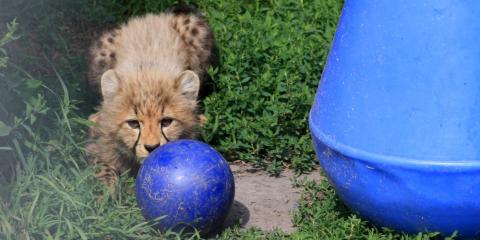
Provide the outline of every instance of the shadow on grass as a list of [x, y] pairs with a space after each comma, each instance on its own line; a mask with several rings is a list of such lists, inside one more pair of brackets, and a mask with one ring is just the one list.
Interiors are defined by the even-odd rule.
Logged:
[[[67, 0], [63, 1], [47, 0], [34, 1], [30, 0], [0, 0], [0, 40], [7, 30], [7, 23], [15, 22], [19, 25], [15, 33], [16, 39], [3, 46], [9, 62], [5, 68], [0, 68], [0, 121], [13, 130], [8, 134], [3, 134], [0, 138], [0, 147], [7, 149], [0, 152], [0, 182], [12, 182], [18, 163], [30, 152], [25, 146], [27, 139], [34, 136], [39, 137], [38, 141], [48, 141], [53, 129], [58, 128], [58, 120], [57, 112], [68, 113], [68, 118], [80, 120], [87, 118], [89, 114], [93, 112], [99, 101], [99, 96], [87, 85], [87, 52], [92, 39], [104, 29], [111, 26], [121, 18], [109, 12], [110, 8], [115, 8], [106, 3], [102, 5], [94, 1], [81, 1]], [[85, 134], [85, 127], [76, 131], [80, 136]]]

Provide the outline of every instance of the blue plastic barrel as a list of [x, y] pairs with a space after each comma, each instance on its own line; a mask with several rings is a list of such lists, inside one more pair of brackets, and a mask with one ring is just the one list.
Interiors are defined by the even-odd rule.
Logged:
[[480, 237], [480, 1], [472, 0], [457, 1], [446, 0], [399, 1], [371, 0], [346, 0], [335, 37], [310, 115], [310, 126], [318, 159], [324, 171], [340, 197], [353, 211], [375, 224], [410, 233], [422, 231], [439, 231], [447, 236], [457, 230], [462, 237]]

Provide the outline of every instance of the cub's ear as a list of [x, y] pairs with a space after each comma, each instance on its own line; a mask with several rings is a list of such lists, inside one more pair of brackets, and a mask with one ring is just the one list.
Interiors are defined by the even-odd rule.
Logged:
[[198, 76], [195, 72], [189, 70], [185, 70], [187, 71], [182, 72], [176, 81], [176, 88], [186, 97], [190, 100], [196, 101], [197, 99], [198, 94], [200, 86], [200, 80]]
[[120, 82], [118, 77], [114, 70], [110, 69], [103, 74], [101, 78], [101, 88], [102, 94], [104, 99], [109, 98], [115, 95], [119, 90]]

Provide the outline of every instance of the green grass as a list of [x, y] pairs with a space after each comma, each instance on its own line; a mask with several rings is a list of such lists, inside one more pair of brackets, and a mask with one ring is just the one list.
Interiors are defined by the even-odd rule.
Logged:
[[[158, 12], [170, 6], [174, 1], [145, 0], [141, 1], [114, 0], [94, 1], [55, 0], [29, 1], [0, 0], [0, 127], [0, 239], [127, 239], [200, 238], [199, 234], [181, 235], [171, 232], [159, 233], [143, 220], [132, 193], [134, 179], [125, 175], [121, 177], [122, 189], [115, 198], [110, 198], [101, 184], [95, 180], [85, 158], [84, 147], [89, 123], [85, 119], [93, 110], [97, 100], [86, 85], [86, 50], [93, 34], [136, 15], [148, 12]], [[196, 2], [205, 13], [215, 33], [221, 54], [221, 66], [217, 69], [212, 69], [211, 74], [216, 83], [215, 92], [205, 100], [205, 110], [210, 121], [203, 131], [204, 139], [221, 151], [231, 161], [240, 159], [264, 168], [274, 175], [287, 166], [301, 172], [310, 171], [317, 165], [308, 132], [307, 117], [336, 26], [342, 3], [336, 0], [314, 1], [288, 0], [266, 1], [204, 1]], [[226, 239], [434, 239], [440, 237], [435, 234], [422, 234], [410, 236], [372, 226], [347, 210], [327, 183], [306, 182], [297, 184], [304, 192], [293, 220], [298, 227], [297, 231], [289, 235], [280, 231], [264, 232], [257, 229], [230, 228], [211, 238]], [[7, 25], [15, 19], [18, 24]]]
[[207, 117], [212, 120], [205, 130], [206, 139], [213, 143], [231, 159], [239, 159], [263, 166], [273, 173], [286, 166], [290, 166], [299, 171], [309, 171], [316, 163], [308, 129], [308, 114], [315, 92], [334, 31], [341, 6], [338, 1], [318, 1], [314, 3], [304, 3], [300, 1], [274, 1], [270, 3], [235, 4], [219, 1], [224, 3], [204, 4], [218, 40], [222, 57], [222, 66], [214, 77], [217, 82], [217, 92], [207, 99], [206, 104]]

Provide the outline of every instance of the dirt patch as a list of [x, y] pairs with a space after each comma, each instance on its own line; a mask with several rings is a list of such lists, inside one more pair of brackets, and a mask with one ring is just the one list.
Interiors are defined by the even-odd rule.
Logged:
[[[264, 171], [256, 169], [246, 164], [239, 164], [237, 163], [230, 166], [235, 178], [235, 199], [234, 204], [226, 222], [226, 226], [231, 226], [239, 223], [242, 228], [256, 227], [266, 231], [270, 231], [276, 229], [280, 229], [288, 233], [292, 232], [296, 229], [292, 222], [292, 211], [297, 207], [297, 203], [302, 189], [294, 188], [292, 180], [296, 177], [292, 170], [284, 170], [279, 177], [273, 177]], [[299, 179], [305, 179], [319, 181], [323, 179], [318, 169], [309, 174], [299, 176]]]

